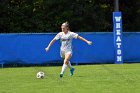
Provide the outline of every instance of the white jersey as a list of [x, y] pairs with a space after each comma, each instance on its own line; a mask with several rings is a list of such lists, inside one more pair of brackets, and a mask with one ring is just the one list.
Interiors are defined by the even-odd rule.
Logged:
[[72, 53], [72, 39], [75, 38], [75, 40], [78, 36], [78, 34], [70, 31], [69, 30], [67, 34], [66, 34], [63, 32], [59, 32], [55, 37], [56, 40], [60, 39], [61, 43], [61, 46], [60, 50], [63, 51], [71, 51]]

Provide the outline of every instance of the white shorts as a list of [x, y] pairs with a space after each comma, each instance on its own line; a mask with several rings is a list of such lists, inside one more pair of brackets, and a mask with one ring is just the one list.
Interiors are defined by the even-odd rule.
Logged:
[[72, 51], [68, 50], [70, 51], [60, 51], [60, 54], [61, 58], [65, 58], [66, 53], [67, 54], [71, 54], [72, 57]]

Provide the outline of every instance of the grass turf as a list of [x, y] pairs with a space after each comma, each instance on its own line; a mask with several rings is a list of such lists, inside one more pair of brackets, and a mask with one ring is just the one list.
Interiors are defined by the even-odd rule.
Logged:
[[[61, 66], [56, 66], [52, 67], [46, 66], [48, 67], [28, 67], [12, 68], [8, 68], [0, 69], [0, 93], [140, 93], [140, 64], [118, 64], [120, 65], [112, 64], [103, 64], [99, 65], [82, 65], [74, 66], [75, 68], [75, 72], [73, 76], [69, 76], [69, 71], [68, 67], [63, 78], [59, 80], [59, 74], [61, 70]], [[39, 71], [44, 71], [46, 75], [47, 76], [43, 79], [36, 79], [36, 73]]]

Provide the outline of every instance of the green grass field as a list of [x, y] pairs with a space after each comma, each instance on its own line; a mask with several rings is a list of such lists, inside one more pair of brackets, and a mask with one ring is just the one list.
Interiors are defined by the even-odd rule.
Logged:
[[[140, 93], [140, 64], [125, 64], [121, 65], [111, 64], [103, 64], [99, 65], [84, 65], [74, 66], [75, 68], [75, 72], [73, 77], [69, 76], [69, 69], [67, 69], [65, 74], [63, 78], [59, 80], [59, 74], [61, 70], [61, 66], [49, 67], [50, 66], [44, 67], [28, 67], [12, 68], [8, 68], [0, 69], [0, 93]], [[41, 70], [45, 72], [46, 76], [44, 79], [36, 79], [36, 73]]]

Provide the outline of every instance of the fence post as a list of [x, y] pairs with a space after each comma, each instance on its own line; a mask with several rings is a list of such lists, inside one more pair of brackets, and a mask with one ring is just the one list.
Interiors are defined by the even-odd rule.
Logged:
[[122, 44], [123, 46], [122, 42], [123, 44], [122, 39], [122, 35], [123, 37], [122, 32], [122, 16], [121, 12], [113, 12], [113, 23], [114, 37], [114, 44], [115, 58], [115, 64], [123, 64], [123, 49]]

